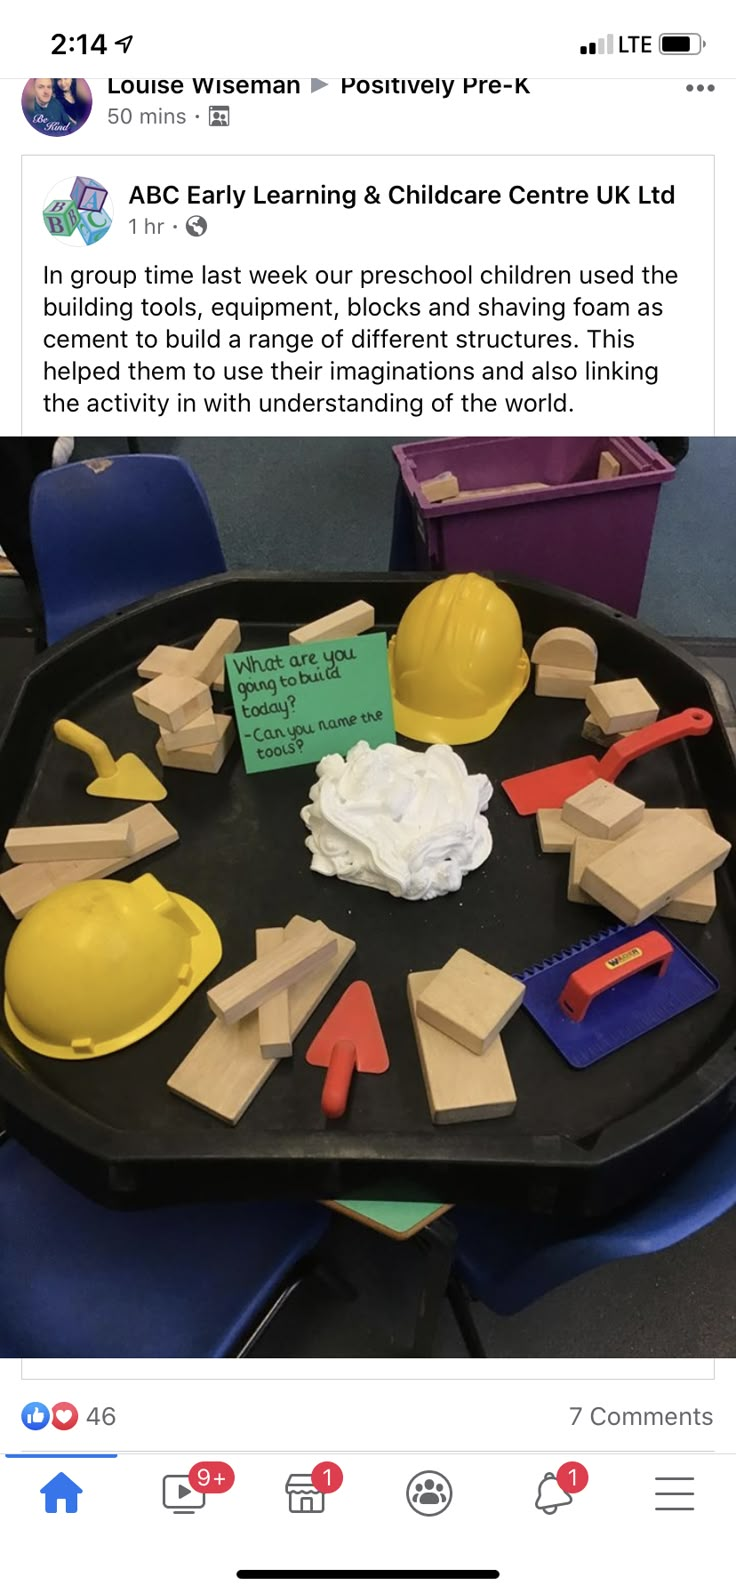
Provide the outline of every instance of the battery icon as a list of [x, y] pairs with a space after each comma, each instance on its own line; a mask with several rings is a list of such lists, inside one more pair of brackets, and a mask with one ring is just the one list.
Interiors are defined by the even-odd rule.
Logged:
[[704, 42], [701, 35], [697, 33], [668, 33], [660, 35], [659, 41], [659, 50], [661, 54], [676, 55], [694, 55], [701, 52]]

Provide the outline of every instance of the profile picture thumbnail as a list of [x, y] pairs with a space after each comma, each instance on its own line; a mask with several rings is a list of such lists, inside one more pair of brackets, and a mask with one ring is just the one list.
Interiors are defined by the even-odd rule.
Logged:
[[61, 138], [71, 135], [85, 124], [92, 108], [92, 94], [88, 83], [82, 79], [67, 77], [59, 78], [50, 75], [29, 79], [25, 85], [22, 96], [22, 108], [26, 121], [38, 132], [44, 136]]
[[43, 210], [44, 225], [50, 236], [75, 247], [91, 246], [105, 238], [112, 224], [113, 212], [108, 189], [100, 182], [84, 175], [58, 183], [47, 195]]

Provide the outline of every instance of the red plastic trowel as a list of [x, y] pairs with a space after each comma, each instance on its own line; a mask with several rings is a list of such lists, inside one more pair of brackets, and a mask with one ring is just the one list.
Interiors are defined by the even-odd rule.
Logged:
[[307, 1063], [328, 1069], [321, 1098], [322, 1111], [327, 1118], [340, 1118], [346, 1110], [353, 1071], [379, 1074], [389, 1068], [389, 1057], [370, 988], [364, 981], [357, 981], [350, 985], [311, 1044], [306, 1054]]
[[540, 808], [560, 808], [567, 799], [597, 779], [614, 782], [630, 762], [646, 753], [683, 738], [704, 735], [712, 728], [712, 715], [705, 710], [692, 708], [630, 733], [608, 750], [601, 759], [588, 755], [503, 780], [502, 786], [517, 812], [523, 815], [535, 814]]

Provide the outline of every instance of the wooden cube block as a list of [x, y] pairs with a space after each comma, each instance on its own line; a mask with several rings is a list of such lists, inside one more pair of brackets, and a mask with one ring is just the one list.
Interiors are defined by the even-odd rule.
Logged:
[[574, 828], [587, 835], [607, 839], [617, 838], [638, 824], [644, 811], [644, 802], [604, 779], [597, 779], [566, 800], [562, 807], [561, 814], [563, 820]]
[[571, 851], [579, 832], [563, 820], [560, 808], [538, 809], [536, 817], [540, 847], [543, 853], [558, 853]]
[[237, 651], [241, 644], [241, 628], [239, 622], [224, 618], [215, 620], [193, 651], [193, 672], [197, 678], [207, 685], [212, 685], [216, 680], [224, 668], [224, 655]]
[[612, 848], [617, 843], [600, 838], [577, 834], [573, 847], [570, 853], [567, 888], [567, 900], [580, 905], [596, 905], [588, 894], [582, 887], [583, 874], [588, 865]]
[[555, 627], [544, 633], [537, 641], [531, 655], [531, 663], [547, 666], [587, 670], [592, 671], [594, 678], [597, 665], [598, 652], [596, 644], [589, 634], [575, 627]]
[[170, 732], [178, 731], [184, 724], [213, 707], [210, 689], [195, 678], [161, 675], [133, 693], [133, 700], [137, 710], [140, 714]]
[[315, 642], [341, 639], [356, 636], [369, 630], [375, 625], [375, 612], [373, 606], [361, 600], [332, 613], [312, 623], [293, 630], [289, 635], [289, 643], [295, 645], [305, 645]]
[[535, 685], [535, 694], [541, 697], [566, 698], [584, 700], [595, 677], [594, 671], [587, 669], [568, 668], [540, 664], [536, 666]]
[[210, 708], [201, 714], [189, 721], [176, 732], [163, 731], [160, 739], [166, 752], [174, 752], [194, 746], [217, 743], [219, 736], [217, 718], [222, 716], [216, 716]]
[[242, 968], [207, 992], [208, 1002], [215, 1015], [227, 1023], [235, 1023], [280, 991], [287, 988], [313, 969], [331, 960], [337, 950], [336, 937], [319, 925], [312, 925], [300, 934], [289, 939], [285, 937], [281, 945]]
[[[259, 1047], [263, 1058], [279, 1058], [292, 1056], [292, 1046], [288, 988], [277, 992], [258, 1008]], [[285, 932], [281, 927], [256, 929], [256, 959], [262, 958], [283, 944]]]
[[515, 1109], [516, 1096], [502, 1042], [497, 1037], [482, 1056], [476, 1055], [418, 1016], [418, 1007], [423, 995], [439, 976], [432, 971], [409, 974], [407, 982], [407, 993], [431, 1117], [437, 1125], [483, 1120], [508, 1115]]
[[721, 864], [730, 851], [730, 843], [697, 819], [681, 810], [674, 809], [651, 823], [639, 825], [632, 833], [615, 842], [607, 854], [593, 861], [583, 872], [581, 888], [627, 924], [637, 924]]
[[524, 999], [525, 987], [523, 983], [469, 952], [460, 948], [418, 997], [417, 1014], [422, 1020], [476, 1054], [483, 1055]]
[[215, 741], [186, 747], [173, 751], [167, 750], [161, 738], [156, 744], [156, 753], [162, 765], [191, 772], [203, 772], [211, 774], [218, 774], [235, 739], [234, 721], [229, 715], [214, 714], [217, 737]]
[[590, 687], [585, 699], [590, 713], [606, 734], [618, 732], [626, 733], [645, 726], [655, 721], [659, 711], [658, 706], [639, 679], [633, 678], [625, 680], [595, 684]]
[[193, 655], [192, 651], [174, 646], [159, 645], [138, 665], [138, 674], [147, 679], [154, 679], [161, 675], [185, 675], [191, 677], [195, 675], [192, 665]]
[[433, 504], [442, 502], [457, 496], [459, 491], [459, 483], [457, 477], [449, 471], [442, 473], [435, 477], [419, 483], [421, 491], [428, 502]]
[[19, 864], [36, 862], [81, 861], [92, 859], [129, 859], [133, 849], [134, 840], [132, 828], [124, 818], [107, 822], [35, 827], [27, 826], [11, 829], [6, 836], [5, 849], [13, 862]]

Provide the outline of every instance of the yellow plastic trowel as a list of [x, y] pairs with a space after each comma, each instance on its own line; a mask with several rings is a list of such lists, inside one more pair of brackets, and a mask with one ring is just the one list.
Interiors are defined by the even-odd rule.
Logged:
[[97, 776], [87, 787], [87, 794], [103, 797], [149, 802], [160, 801], [168, 795], [166, 789], [135, 753], [126, 753], [116, 760], [103, 740], [69, 720], [61, 719], [53, 723], [56, 739], [86, 754], [92, 762]]

